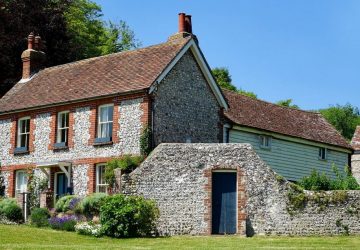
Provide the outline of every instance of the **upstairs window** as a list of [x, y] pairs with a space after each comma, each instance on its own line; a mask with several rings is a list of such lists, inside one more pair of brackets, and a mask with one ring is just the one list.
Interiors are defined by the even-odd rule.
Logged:
[[99, 106], [98, 111], [98, 118], [97, 137], [96, 142], [107, 142], [112, 141], [113, 120], [113, 106], [112, 104], [109, 104], [105, 105]]
[[325, 148], [319, 148], [319, 159], [322, 160], [326, 160], [327, 158], [327, 149]]
[[260, 148], [269, 149], [271, 148], [271, 137], [267, 136], [263, 136], [263, 135], [259, 137], [260, 143]]
[[19, 193], [27, 192], [28, 178], [28, 174], [23, 170], [18, 170], [20, 171], [16, 171], [16, 188], [15, 193], [16, 197]]
[[16, 150], [17, 152], [24, 151], [28, 151], [29, 147], [30, 128], [30, 117], [25, 117], [18, 120], [17, 137], [17, 146]]
[[65, 112], [60, 112], [58, 113], [57, 122], [57, 140], [56, 142], [57, 146], [67, 146], [68, 142], [69, 121], [69, 111], [63, 111]]
[[101, 193], [107, 193], [107, 191], [108, 185], [105, 180], [105, 169], [106, 165], [104, 164], [98, 164], [96, 167], [96, 192]]

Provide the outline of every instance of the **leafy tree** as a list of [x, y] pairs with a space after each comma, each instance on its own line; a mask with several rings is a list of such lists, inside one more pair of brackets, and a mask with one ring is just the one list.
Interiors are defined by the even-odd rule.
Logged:
[[276, 103], [276, 104], [284, 107], [288, 107], [296, 109], [299, 109], [299, 106], [295, 104], [292, 103], [292, 99], [287, 99], [285, 100], [281, 100], [277, 102]]
[[331, 123], [346, 139], [350, 140], [352, 137], [356, 128], [356, 126], [360, 124], [360, 116], [359, 109], [356, 107], [351, 105], [351, 104], [347, 104], [342, 106], [338, 105], [332, 106], [326, 109], [323, 109], [319, 110], [319, 111], [329, 123]]
[[257, 95], [255, 93], [239, 89], [234, 85], [233, 86], [231, 76], [227, 68], [221, 67], [220, 68], [216, 68], [212, 69], [212, 73], [220, 87], [233, 91], [237, 92], [240, 94], [244, 95], [257, 99]]
[[137, 47], [139, 45], [132, 31], [123, 20], [118, 24], [103, 21], [101, 7], [95, 3], [89, 0], [7, 0], [5, 1], [0, 1], [0, 46], [1, 50], [0, 65], [0, 97], [10, 89], [16, 81], [20, 80], [22, 68], [21, 54], [27, 45], [26, 39], [29, 33], [33, 31], [35, 34], [39, 34], [46, 43], [44, 47], [47, 57], [47, 61], [46, 66], [52, 66], [86, 58], [103, 55], [130, 49]]

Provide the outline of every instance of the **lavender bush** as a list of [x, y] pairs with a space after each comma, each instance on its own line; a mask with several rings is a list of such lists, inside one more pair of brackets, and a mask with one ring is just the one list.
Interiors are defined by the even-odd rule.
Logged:
[[62, 217], [53, 217], [49, 219], [49, 224], [52, 229], [58, 230], [71, 231], [75, 231], [75, 226], [78, 220], [78, 218], [74, 215], [66, 215]]

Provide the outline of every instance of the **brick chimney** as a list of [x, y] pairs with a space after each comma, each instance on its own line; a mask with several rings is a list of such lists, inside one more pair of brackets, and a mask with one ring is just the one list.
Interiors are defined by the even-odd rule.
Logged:
[[191, 15], [187, 15], [184, 13], [179, 13], [178, 16], [178, 32], [173, 35], [169, 37], [168, 41], [171, 41], [184, 38], [191, 36], [192, 37], [197, 41], [197, 40], [196, 36], [192, 33], [192, 28]]
[[42, 44], [41, 43], [41, 37], [39, 36], [34, 36], [33, 32], [31, 32], [28, 37], [27, 39], [28, 43], [28, 48], [22, 53], [21, 57], [23, 64], [23, 68], [22, 77], [21, 81], [25, 81], [31, 78], [31, 76], [38, 72], [40, 69], [44, 68], [44, 65], [46, 57], [45, 53], [41, 51]]

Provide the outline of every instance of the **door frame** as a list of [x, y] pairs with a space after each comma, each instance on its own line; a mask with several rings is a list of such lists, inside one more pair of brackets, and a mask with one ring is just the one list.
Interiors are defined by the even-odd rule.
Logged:
[[[239, 193], [238, 186], [239, 177], [238, 179], [238, 173], [237, 169], [214, 169], [216, 170], [212, 170], [211, 175], [211, 182], [213, 179], [213, 173], [234, 173], [236, 176], [236, 202], [235, 200], [236, 208], [236, 233], [234, 234], [238, 234], [238, 197], [238, 191]], [[212, 233], [213, 221], [211, 218], [211, 235]], [[212, 185], [211, 194], [211, 198], [212, 200], [212, 196], [213, 188], [214, 188]], [[213, 212], [211, 208], [211, 217]], [[213, 208], [213, 206], [210, 207]]]
[[[59, 172], [55, 172], [54, 175], [54, 204], [55, 206], [57, 199], [56, 197], [57, 193], [57, 178], [58, 174], [64, 174], [66, 179], [67, 177], [67, 175], [62, 171], [57, 171]], [[69, 181], [68, 179], [67, 181]]]

